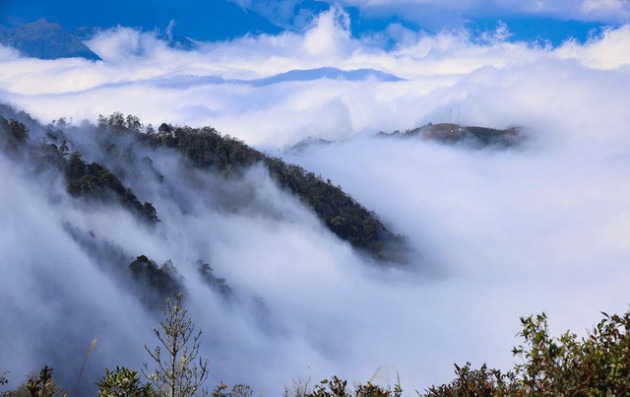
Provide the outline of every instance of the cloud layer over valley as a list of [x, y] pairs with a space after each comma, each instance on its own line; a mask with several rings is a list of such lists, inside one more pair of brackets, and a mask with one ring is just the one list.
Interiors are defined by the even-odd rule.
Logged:
[[[8, 348], [0, 350], [0, 363], [18, 377], [41, 368], [43, 356], [55, 363], [70, 359], [63, 376], [72, 381], [91, 338], [101, 340], [91, 359], [95, 375], [105, 366], [126, 365], [140, 368], [157, 319], [106, 266], [109, 259], [86, 249], [86, 241], [115, 250], [130, 261], [143, 253], [160, 264], [172, 259], [192, 298], [188, 304], [196, 323], [205, 330], [202, 345], [211, 362], [211, 384], [244, 382], [271, 396], [299, 377], [315, 380], [337, 374], [355, 381], [367, 381], [381, 365], [391, 385], [398, 370], [403, 388], [409, 392], [451, 379], [453, 362], [509, 368], [520, 316], [545, 311], [550, 314], [552, 330], [558, 334], [569, 327], [579, 333], [594, 325], [601, 312], [619, 312], [627, 309], [630, 253], [630, 133], [630, 26], [612, 28], [582, 44], [571, 40], [557, 47], [508, 40], [509, 26], [501, 25], [479, 38], [459, 29], [428, 36], [397, 25], [399, 44], [387, 51], [376, 45], [380, 37], [352, 38], [346, 13], [337, 7], [320, 15], [304, 33], [252, 36], [226, 42], [202, 43], [196, 51], [174, 50], [154, 34], [123, 27], [103, 31], [86, 43], [103, 61], [77, 59], [43, 60], [24, 58], [11, 49], [0, 47], [0, 101], [25, 111], [45, 125], [63, 116], [74, 123], [68, 135], [87, 160], [107, 165], [143, 201], [152, 201], [161, 220], [154, 229], [144, 227], [122, 209], [108, 206], [87, 208], [64, 192], [61, 174], [35, 173], [18, 160], [0, 154], [0, 272], [0, 313], [16, 320], [0, 325], [0, 338]], [[405, 235], [419, 254], [406, 269], [377, 266], [324, 228], [310, 210], [273, 182], [263, 166], [251, 168], [241, 179], [226, 181], [215, 174], [187, 168], [175, 154], [139, 147], [121, 139], [115, 158], [101, 148], [94, 129], [80, 123], [116, 111], [135, 114], [145, 123], [210, 126], [331, 180], [376, 214], [391, 230]], [[528, 139], [521, 147], [506, 149], [479, 149], [416, 139], [375, 138], [377, 131], [403, 130], [450, 120], [495, 128], [522, 125]], [[198, 281], [195, 264], [201, 258], [235, 291], [230, 302]], [[289, 148], [309, 137], [335, 141], [294, 150]], [[33, 125], [31, 139], [45, 136], [45, 131]]]

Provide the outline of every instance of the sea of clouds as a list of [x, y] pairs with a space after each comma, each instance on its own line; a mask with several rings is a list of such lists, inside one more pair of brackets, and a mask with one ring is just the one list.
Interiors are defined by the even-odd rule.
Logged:
[[[92, 231], [132, 255], [146, 254], [160, 263], [171, 258], [188, 281], [193, 319], [204, 329], [203, 348], [211, 363], [210, 384], [246, 382], [264, 394], [276, 395], [298, 378], [316, 380], [336, 374], [354, 381], [367, 381], [377, 372], [391, 385], [399, 374], [403, 389], [412, 392], [451, 379], [453, 362], [509, 368], [514, 363], [510, 348], [518, 343], [519, 316], [547, 311], [556, 335], [569, 328], [583, 335], [602, 314], [627, 310], [630, 279], [630, 184], [630, 26], [609, 29], [583, 44], [569, 41], [560, 46], [510, 42], [508, 25], [476, 38], [461, 30], [429, 35], [405, 30], [399, 45], [387, 51], [371, 44], [379, 38], [352, 38], [346, 13], [336, 7], [320, 15], [304, 33], [248, 37], [228, 42], [201, 43], [196, 51], [175, 50], [152, 34], [123, 27], [101, 32], [87, 43], [104, 61], [76, 59], [44, 60], [22, 58], [12, 49], [0, 48], [0, 100], [27, 112], [44, 124], [64, 116], [75, 124], [117, 111], [135, 114], [145, 123], [208, 125], [332, 180], [382, 219], [394, 231], [405, 235], [420, 254], [406, 270], [377, 268], [323, 228], [306, 208], [276, 187], [262, 168], [254, 168], [233, 190], [245, 189], [253, 200], [238, 211], [225, 211], [214, 196], [215, 176], [200, 174], [180, 185], [156, 188], [143, 173], [126, 178], [140, 199], [153, 202], [163, 222], [152, 232], [138, 225], [126, 212], [107, 209], [86, 211], [65, 195], [61, 182], [35, 182], [10, 159], [0, 157], [0, 313], [12, 320], [0, 324], [0, 361], [11, 373], [13, 385], [46, 363], [70, 360], [69, 379], [80, 365], [82, 353], [94, 336], [101, 340], [90, 359], [95, 367], [125, 364], [137, 368], [148, 358], [141, 346], [151, 343], [155, 319], [67, 235], [67, 222], [86, 232]], [[466, 148], [419, 140], [374, 139], [375, 132], [410, 129], [431, 122], [447, 122], [456, 115], [461, 124], [494, 127], [523, 126], [529, 138], [522, 147], [506, 150]], [[290, 71], [331, 66], [344, 70], [371, 69], [399, 77], [400, 81], [382, 81], [376, 76], [360, 79], [312, 79], [257, 85], [250, 82]], [[195, 283], [193, 263], [204, 258], [242, 297], [230, 304]], [[174, 156], [152, 153], [155, 165], [164, 176], [181, 179], [184, 172]], [[309, 136], [336, 141], [332, 144], [311, 146], [301, 151], [286, 150]], [[82, 149], [106, 164], [85, 138]], [[199, 198], [199, 185], [209, 194]]]

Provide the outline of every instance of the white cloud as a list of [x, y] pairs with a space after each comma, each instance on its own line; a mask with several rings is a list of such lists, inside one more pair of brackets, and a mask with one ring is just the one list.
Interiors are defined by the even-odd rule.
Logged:
[[[339, 144], [285, 156], [333, 180], [404, 235], [424, 254], [415, 266], [433, 268], [418, 275], [370, 268], [344, 245], [323, 230], [308, 211], [272, 185], [262, 170], [255, 168], [243, 183], [261, 206], [283, 216], [267, 217], [250, 208], [234, 214], [217, 209], [220, 196], [211, 176], [197, 175], [176, 187], [145, 185], [146, 174], [131, 179], [156, 206], [165, 225], [156, 234], [146, 233], [121, 213], [86, 214], [68, 203], [49, 203], [43, 187], [26, 186], [9, 172], [0, 172], [1, 184], [17, 188], [0, 192], [0, 220], [20, 227], [2, 230], [2, 265], [26, 256], [36, 267], [44, 255], [30, 252], [16, 243], [32, 238], [31, 229], [38, 229], [46, 252], [76, 277], [98, 278], [97, 266], [76, 249], [66, 252], [56, 245], [72, 246], [58, 224], [69, 218], [85, 230], [97, 229], [130, 252], [153, 253], [158, 261], [172, 258], [193, 281], [191, 262], [206, 257], [236, 289], [262, 297], [270, 311], [271, 331], [265, 333], [255, 317], [223, 306], [191, 281], [194, 295], [206, 299], [191, 308], [209, 337], [208, 349], [218, 379], [278, 389], [300, 376], [317, 379], [336, 374], [365, 382], [380, 365], [395, 365], [408, 391], [451, 379], [452, 362], [511, 366], [510, 346], [517, 344], [518, 316], [547, 310], [555, 332], [570, 327], [579, 333], [596, 322], [600, 311], [614, 312], [626, 309], [630, 245], [627, 241], [630, 193], [626, 179], [629, 171], [628, 135], [630, 27], [622, 26], [584, 44], [569, 42], [556, 49], [506, 42], [502, 31], [480, 43], [462, 31], [412, 37], [389, 52], [350, 37], [344, 16], [336, 10], [322, 16], [303, 34], [249, 37], [223, 43], [204, 44], [197, 52], [173, 51], [151, 34], [121, 28], [103, 32], [88, 44], [106, 60], [100, 63], [77, 60], [38, 61], [9, 54], [0, 58], [0, 97], [46, 122], [61, 116], [91, 119], [118, 110], [139, 115], [144, 121], [207, 125], [273, 152], [309, 136], [346, 140]], [[528, 127], [532, 140], [519, 151], [474, 151], [427, 142], [374, 140], [367, 137], [380, 130], [408, 129], [429, 122], [448, 121], [449, 110], [459, 108], [462, 123], [500, 128], [514, 123]], [[399, 82], [316, 80], [258, 86], [230, 81], [260, 78], [292, 70], [325, 66], [344, 69], [373, 68], [405, 78]], [[170, 181], [185, 176], [173, 158], [165, 156], [156, 166]], [[39, 211], [27, 217], [5, 210], [23, 202]], [[2, 278], [0, 294], [15, 294], [15, 285]], [[141, 336], [125, 338], [125, 348], [142, 347]], [[71, 301], [87, 295], [62, 283]], [[106, 311], [102, 318], [112, 315], [97, 298], [86, 306]], [[184, 83], [191, 77], [221, 77], [194, 85]], [[195, 184], [205, 185], [208, 198], [193, 194]], [[115, 286], [103, 282], [98, 291], [111, 294]], [[28, 280], [25, 268], [15, 273], [15, 280]], [[87, 261], [87, 271], [69, 265]], [[140, 317], [137, 328], [151, 323]], [[1, 171], [12, 167], [1, 160]]]
[[582, 3], [581, 8], [584, 13], [604, 11], [608, 12], [613, 11], [617, 12], [622, 10], [627, 9], [627, 1], [621, 0], [584, 0]]
[[13, 48], [0, 45], [0, 60], [11, 59], [15, 58], [19, 56], [19, 52]]
[[304, 47], [309, 54], [317, 56], [336, 55], [347, 52], [347, 47], [351, 42], [350, 24], [349, 17], [344, 11], [337, 7], [333, 7], [330, 12], [322, 13], [314, 22], [314, 26], [306, 32], [304, 39]]
[[558, 55], [562, 58], [576, 59], [589, 67], [597, 69], [615, 69], [623, 67], [627, 67], [630, 62], [630, 56], [628, 56], [630, 48], [630, 26], [626, 25], [618, 29], [612, 29], [606, 30], [603, 34], [603, 38], [593, 39], [588, 42], [584, 45], [579, 45], [574, 42], [568, 42], [558, 49]]

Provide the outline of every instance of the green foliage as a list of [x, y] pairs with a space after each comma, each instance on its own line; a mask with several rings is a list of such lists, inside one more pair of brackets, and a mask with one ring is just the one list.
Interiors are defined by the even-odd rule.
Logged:
[[322, 380], [319, 384], [314, 387], [312, 391], [306, 394], [306, 397], [343, 397], [350, 396], [346, 390], [347, 384], [347, 380], [342, 380], [335, 376], [334, 375], [331, 381], [327, 379]]
[[163, 123], [159, 128], [160, 133], [152, 138], [154, 143], [161, 145], [175, 148], [182, 153], [196, 166], [202, 168], [212, 167], [227, 175], [263, 160], [265, 156], [261, 153], [249, 147], [241, 141], [234, 138], [221, 136], [217, 131], [209, 127], [198, 129], [187, 127], [172, 127]]
[[[385, 252], [384, 244], [395, 244], [396, 238], [376, 217], [374, 213], [370, 212], [337, 187], [310, 172], [306, 172], [303, 168], [293, 165], [288, 165], [279, 159], [275, 158], [266, 158], [265, 162], [275, 180], [284, 188], [292, 192], [317, 214], [327, 227], [340, 238], [349, 242], [356, 247], [367, 251], [380, 258]], [[381, 257], [387, 260], [391, 258]]]
[[69, 151], [69, 147], [66, 140], [63, 140], [62, 144], [61, 145], [58, 150], [60, 155], [65, 158], [68, 155]]
[[230, 391], [228, 391], [228, 385], [221, 382], [217, 387], [213, 390], [212, 397], [253, 397], [253, 389], [249, 385], [243, 384], [238, 384], [234, 385]]
[[158, 219], [157, 211], [153, 205], [153, 204], [149, 202], [146, 202], [142, 204], [142, 213], [146, 218], [152, 222], [159, 222], [159, 217]]
[[134, 115], [128, 114], [125, 120], [125, 126], [130, 129], [134, 131], [139, 132], [142, 127], [142, 125], [138, 117]]
[[[522, 360], [515, 367], [514, 371], [505, 373], [495, 369], [490, 369], [484, 364], [478, 369], [472, 369], [470, 362], [463, 366], [454, 365], [456, 377], [451, 383], [431, 387], [419, 396], [434, 397], [503, 397], [612, 396], [630, 396], [630, 311], [622, 316], [616, 315], [610, 316], [604, 313], [604, 317], [587, 337], [581, 338], [569, 331], [558, 337], [552, 337], [549, 332], [547, 315], [543, 314], [521, 318], [522, 331], [518, 335], [523, 338], [523, 343], [513, 349], [513, 354]], [[334, 377], [332, 381], [324, 380], [305, 397], [346, 397], [351, 395], [346, 391], [346, 382]], [[402, 392], [398, 386], [393, 391], [368, 384], [355, 387], [355, 396], [399, 397]]]
[[474, 147], [481, 148], [489, 147], [506, 148], [517, 146], [521, 144], [525, 141], [526, 137], [522, 128], [518, 127], [512, 127], [505, 129], [497, 129], [474, 126], [462, 126], [450, 123], [444, 123], [430, 124], [421, 127], [406, 131], [402, 133], [398, 131], [390, 134], [379, 132], [380, 137], [392, 137], [407, 138], [420, 136], [425, 139], [435, 140], [447, 144], [454, 144], [460, 142], [464, 142]]
[[147, 221], [152, 224], [159, 222], [157, 212], [151, 203], [147, 202], [143, 204], [139, 201], [130, 188], [125, 187], [117, 177], [104, 167], [97, 163], [93, 163], [89, 164], [81, 158], [81, 154], [77, 152], [73, 152], [67, 161], [65, 168], [65, 173], [67, 181], [67, 189], [69, 193], [75, 196], [95, 199], [106, 200], [110, 197], [116, 197], [122, 205], [140, 216]]
[[214, 390], [213, 389], [212, 397], [229, 397], [229, 393], [227, 392], [228, 386], [222, 382], [217, 386], [216, 386]]
[[[405, 239], [389, 231], [374, 214], [366, 209], [337, 187], [298, 166], [285, 164], [281, 159], [270, 157], [248, 146], [243, 141], [227, 136], [223, 136], [214, 129], [209, 127], [197, 129], [186, 126], [174, 126], [164, 123], [159, 126], [157, 133], [147, 126], [147, 134], [141, 134], [142, 125], [137, 117], [132, 115], [125, 116], [118, 111], [109, 116], [99, 116], [98, 124], [100, 129], [115, 136], [125, 133], [133, 135], [141, 142], [152, 146], [172, 148], [178, 151], [195, 166], [201, 168], [212, 168], [225, 177], [239, 175], [247, 168], [262, 162], [268, 169], [272, 177], [280, 186], [296, 196], [317, 215], [321, 222], [340, 238], [347, 241], [353, 246], [370, 254], [378, 260], [400, 262], [405, 262], [408, 249]], [[75, 177], [69, 179], [69, 192], [86, 197], [103, 195], [104, 191], [114, 191], [126, 207], [131, 208], [153, 223], [158, 221], [157, 213], [151, 203], [140, 204], [130, 191], [126, 194], [121, 194], [119, 187], [97, 163], [77, 167], [76, 158], [70, 158], [70, 167]], [[113, 141], [104, 145], [112, 151], [115, 146]]]
[[370, 253], [377, 259], [404, 262], [403, 254], [407, 249], [405, 240], [389, 231], [374, 214], [366, 209], [337, 187], [299, 166], [287, 164], [280, 159], [270, 157], [248, 146], [241, 141], [227, 136], [222, 136], [215, 130], [209, 127], [198, 129], [187, 127], [174, 127], [163, 123], [158, 130], [158, 134], [144, 137], [155, 145], [175, 148], [197, 167], [204, 168], [213, 168], [219, 171], [222, 175], [227, 176], [240, 173], [246, 168], [262, 162], [268, 169], [273, 179], [283, 188], [295, 195], [307, 206], [312, 209], [321, 221], [340, 238], [347, 241], [355, 247]]
[[204, 282], [213, 289], [218, 292], [224, 297], [228, 297], [232, 294], [232, 290], [227, 284], [225, 279], [216, 277], [213, 272], [212, 267], [208, 263], [204, 263], [201, 259], [197, 263], [198, 268], [198, 272]]
[[[333, 376], [331, 380], [325, 379], [315, 386], [312, 391], [305, 394], [305, 397], [350, 397], [354, 396], [347, 391], [347, 381], [334, 376]], [[369, 382], [365, 384], [360, 384], [355, 386], [354, 395], [356, 397], [402, 397], [402, 390], [400, 386], [396, 385], [393, 390], [389, 388], [376, 385]]]
[[159, 266], [145, 255], [140, 255], [134, 261], [130, 263], [129, 268], [135, 281], [148, 288], [149, 292], [145, 296], [145, 303], [152, 307], [159, 307], [161, 302], [164, 302], [166, 298], [176, 298], [178, 292], [182, 291], [184, 287], [182, 278], [176, 270], [172, 262], [168, 261]]
[[60, 117], [59, 119], [55, 120], [52, 121], [52, 125], [62, 129], [68, 127], [70, 124], [66, 119], [65, 117]]
[[480, 369], [471, 369], [471, 364], [467, 363], [462, 367], [455, 365], [455, 369], [456, 379], [448, 384], [430, 387], [424, 396], [429, 397], [448, 397], [471, 396], [489, 397], [512, 396], [525, 396], [523, 389], [516, 380], [514, 373], [509, 372], [505, 374], [498, 370], [494, 369], [488, 369], [486, 365], [482, 365]]
[[[206, 395], [206, 391], [200, 388], [209, 375], [208, 368], [208, 360], [198, 357], [202, 331], [195, 332], [195, 326], [187, 316], [187, 310], [183, 305], [183, 295], [178, 293], [174, 302], [167, 298], [163, 313], [164, 318], [159, 327], [153, 329], [160, 344], [151, 350], [145, 344], [145, 348], [155, 365], [154, 371], [149, 372], [148, 365], [145, 363], [145, 375], [152, 381], [160, 396], [177, 397], [195, 396], [199, 393]], [[163, 347], [166, 354], [162, 356]]]
[[630, 391], [630, 318], [629, 311], [622, 316], [615, 315], [609, 316], [604, 313], [604, 318], [586, 338], [580, 338], [568, 331], [558, 338], [550, 337], [548, 327], [546, 314], [521, 318], [523, 328], [519, 335], [524, 338], [525, 344], [514, 348], [513, 353], [524, 361], [516, 366], [516, 373], [522, 377], [522, 382], [529, 392], [540, 395], [590, 395], [615, 396], [628, 395]]
[[230, 397], [252, 397], [254, 392], [252, 388], [248, 385], [240, 383], [233, 386], [230, 392]]
[[119, 127], [123, 127], [125, 124], [125, 119], [124, 115], [120, 112], [113, 112], [109, 117], [106, 123], [110, 126]]
[[99, 388], [98, 395], [101, 397], [158, 397], [150, 383], [141, 384], [137, 372], [124, 367], [118, 367], [113, 371], [105, 369], [105, 375], [101, 381], [97, 383]]
[[28, 138], [28, 130], [26, 126], [22, 123], [15, 120], [10, 120], [9, 125], [11, 135], [14, 140], [19, 143], [25, 143]]
[[0, 148], [3, 150], [15, 150], [19, 147], [23, 146], [28, 141], [28, 128], [22, 123], [12, 119], [8, 120], [0, 115]]
[[525, 342], [513, 349], [513, 354], [522, 360], [515, 367], [515, 371], [504, 374], [497, 370], [489, 369], [484, 365], [478, 370], [470, 370], [470, 363], [463, 367], [455, 366], [457, 378], [450, 384], [429, 388], [426, 395], [433, 397], [469, 396], [512, 396], [516, 397], [529, 396], [630, 396], [630, 313], [626, 312], [623, 316], [616, 315], [610, 316], [604, 313], [604, 317], [586, 337], [580, 338], [576, 335], [567, 331], [559, 337], [552, 337], [549, 332], [547, 315], [543, 314], [521, 318], [522, 329], [519, 334]]
[[40, 371], [39, 376], [33, 376], [26, 382], [26, 389], [28, 392], [30, 397], [66, 397], [69, 395], [62, 391], [56, 384], [52, 376], [53, 369], [47, 366], [46, 366]]
[[118, 131], [129, 130], [129, 131], [138, 132], [142, 129], [142, 125], [139, 118], [137, 116], [129, 114], [126, 116], [122, 113], [117, 111], [108, 116], [98, 115], [98, 126], [103, 129], [108, 128]]
[[509, 147], [521, 144], [525, 138], [522, 129], [517, 127], [513, 127], [502, 130], [481, 127], [469, 126], [464, 129], [475, 139], [478, 144], [486, 146], [492, 145], [500, 147]]
[[7, 377], [6, 376], [8, 372], [6, 371], [0, 370], [0, 385], [4, 385], [8, 383], [9, 382]]
[[341, 188], [332, 184], [329, 180], [324, 181], [322, 177], [309, 172], [298, 166], [286, 164], [281, 159], [266, 157], [264, 161], [272, 176], [280, 186], [294, 194], [307, 206], [312, 209], [321, 221], [334, 233], [340, 238], [347, 241], [353, 246], [369, 253], [379, 260], [404, 262], [403, 258], [394, 254], [404, 253], [407, 249], [406, 244], [403, 238], [394, 234], [385, 227], [373, 212], [369, 211], [344, 192]]

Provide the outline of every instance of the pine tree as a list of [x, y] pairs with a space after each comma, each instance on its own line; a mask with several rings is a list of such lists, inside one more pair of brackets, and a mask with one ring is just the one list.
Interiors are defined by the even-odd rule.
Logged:
[[146, 363], [144, 373], [152, 382], [160, 396], [175, 397], [184, 397], [208, 394], [201, 387], [209, 375], [208, 360], [204, 358], [198, 357], [200, 345], [201, 330], [195, 332], [195, 326], [187, 315], [187, 310], [183, 305], [183, 293], [178, 293], [174, 301], [168, 298], [162, 311], [164, 318], [159, 327], [153, 329], [160, 344], [152, 350], [145, 345], [145, 349], [155, 364], [155, 368], [151, 373]]

